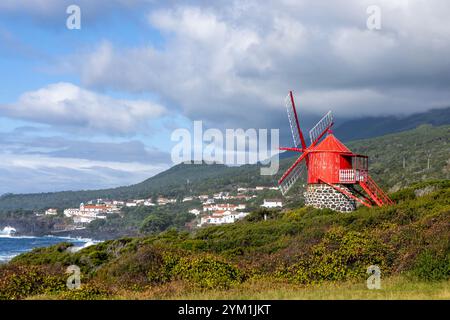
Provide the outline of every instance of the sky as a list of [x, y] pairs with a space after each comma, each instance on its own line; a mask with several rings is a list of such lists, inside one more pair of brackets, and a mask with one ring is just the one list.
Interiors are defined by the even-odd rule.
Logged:
[[[178, 128], [192, 129], [193, 121], [201, 120], [206, 128], [224, 130], [228, 128], [279, 128], [283, 139], [290, 134], [283, 102], [289, 90], [294, 90], [302, 123], [314, 123], [331, 108], [339, 119], [386, 115], [404, 115], [450, 106], [450, 3], [445, 0], [370, 0], [307, 1], [301, 0], [258, 1], [90, 0], [1, 0], [0, 8], [0, 193], [21, 193], [104, 188], [131, 184], [139, 182], [172, 166], [171, 151], [175, 143], [170, 136]], [[81, 13], [81, 29], [67, 29], [67, 7], [77, 4]], [[368, 8], [374, 5], [379, 9], [379, 28], [369, 28], [367, 22], [372, 13]]]

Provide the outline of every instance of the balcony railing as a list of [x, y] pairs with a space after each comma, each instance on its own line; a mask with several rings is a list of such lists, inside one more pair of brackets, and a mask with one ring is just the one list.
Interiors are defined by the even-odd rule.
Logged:
[[354, 183], [358, 181], [366, 181], [367, 179], [367, 172], [366, 170], [348, 169], [342, 169], [340, 170], [339, 171], [339, 179], [341, 183]]

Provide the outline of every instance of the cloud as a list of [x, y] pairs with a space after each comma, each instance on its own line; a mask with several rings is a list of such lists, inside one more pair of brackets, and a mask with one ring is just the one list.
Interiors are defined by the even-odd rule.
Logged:
[[101, 95], [68, 83], [55, 83], [35, 91], [26, 92], [22, 94], [16, 103], [0, 105], [0, 115], [7, 117], [21, 119], [39, 123], [47, 124], [57, 127], [77, 128], [93, 132], [116, 134], [132, 134], [148, 128], [148, 121], [162, 116], [166, 109], [160, 105], [146, 101], [136, 100], [115, 99], [105, 95]]
[[152, 176], [168, 168], [168, 165], [153, 165], [149, 164], [145, 165], [131, 162], [127, 163], [108, 161], [110, 162], [103, 162], [88, 160], [49, 157], [32, 155], [22, 155], [1, 153], [2, 161], [0, 164], [0, 194], [6, 193], [43, 192], [66, 190], [80, 190], [106, 188], [121, 186], [140, 182], [145, 178]]
[[313, 3], [304, 1], [230, 2], [221, 1], [210, 3], [191, 1], [188, 5], [176, 3], [151, 11], [148, 15], [149, 24], [161, 32], [165, 40], [163, 49], [149, 45], [123, 48], [106, 41], [96, 47], [89, 53], [80, 54], [75, 72], [79, 74], [84, 85], [95, 88], [123, 90], [130, 92], [149, 92], [191, 119], [201, 119], [215, 126], [269, 127], [278, 123], [283, 115], [283, 99], [289, 89], [295, 89], [302, 113], [318, 115], [329, 108], [344, 117], [385, 114], [406, 114], [450, 105], [450, 59], [445, 59], [450, 49], [450, 4], [442, 0], [436, 0], [431, 3], [399, 1], [378, 1], [382, 14], [382, 30], [372, 32], [366, 28], [367, 8], [373, 1], [317, 1]]
[[8, 192], [22, 193], [27, 192], [45, 192], [61, 190], [96, 189], [127, 185], [139, 182], [168, 168], [170, 163], [170, 157], [169, 153], [145, 145], [141, 142], [133, 140], [124, 142], [100, 142], [85, 140], [75, 140], [57, 136], [45, 136], [48, 132], [32, 127], [19, 127], [9, 132], [0, 132], [0, 156], [3, 160], [0, 164], [0, 194]]
[[144, 164], [165, 164], [170, 163], [170, 154], [154, 147], [148, 147], [142, 141], [132, 140], [121, 142], [93, 141], [78, 139], [70, 139], [59, 136], [49, 136], [33, 127], [19, 127], [9, 132], [0, 132], [0, 149], [4, 152], [9, 154], [26, 155], [32, 155], [48, 157], [78, 159], [98, 161], [109, 161], [126, 163], [130, 162]]

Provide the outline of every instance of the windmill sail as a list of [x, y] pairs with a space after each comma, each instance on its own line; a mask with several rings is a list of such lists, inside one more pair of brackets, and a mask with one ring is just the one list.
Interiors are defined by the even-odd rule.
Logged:
[[311, 145], [318, 141], [331, 126], [332, 126], [333, 122], [333, 116], [331, 111], [329, 111], [309, 132]]
[[302, 146], [302, 148], [306, 148], [306, 145], [300, 128], [293, 98], [292, 92], [290, 92], [286, 97], [285, 99], [285, 103], [288, 117], [291, 130], [295, 147]]
[[300, 177], [305, 167], [297, 163], [293, 169], [289, 172], [287, 176], [286, 175], [280, 184], [279, 183], [279, 188], [284, 196]]

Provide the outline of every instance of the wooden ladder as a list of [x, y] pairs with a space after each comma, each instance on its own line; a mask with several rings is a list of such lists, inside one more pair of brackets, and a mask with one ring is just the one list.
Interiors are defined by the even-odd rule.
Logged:
[[389, 205], [394, 204], [394, 203], [389, 197], [375, 182], [369, 175], [367, 175], [367, 179], [364, 181], [360, 181], [360, 183], [359, 183], [364, 190], [378, 206]]

